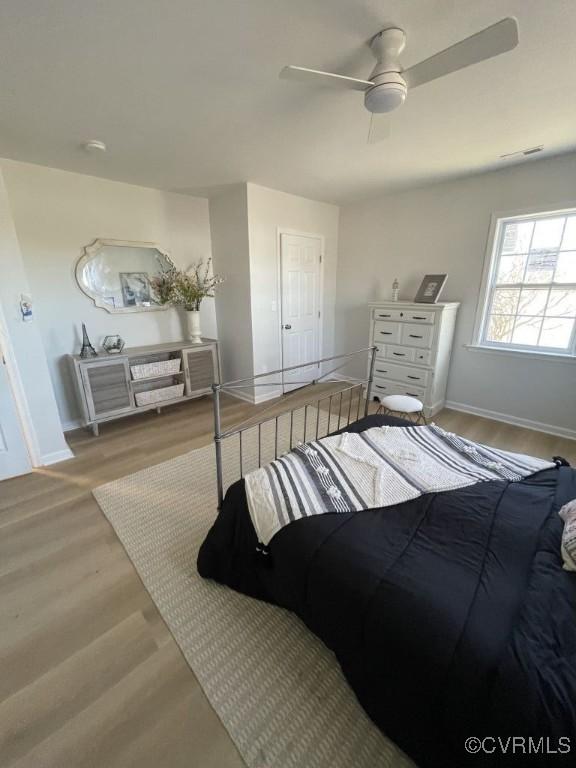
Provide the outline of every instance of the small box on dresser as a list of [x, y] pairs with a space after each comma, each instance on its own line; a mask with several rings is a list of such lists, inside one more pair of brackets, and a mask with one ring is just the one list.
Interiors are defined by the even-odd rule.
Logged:
[[374, 378], [369, 397], [380, 400], [387, 395], [407, 394], [416, 397], [423, 402], [426, 416], [432, 416], [442, 408], [445, 401], [447, 381], [455, 324], [459, 303], [455, 302], [422, 305], [411, 302], [388, 302], [369, 303], [370, 333], [369, 343], [377, 348], [374, 371]]

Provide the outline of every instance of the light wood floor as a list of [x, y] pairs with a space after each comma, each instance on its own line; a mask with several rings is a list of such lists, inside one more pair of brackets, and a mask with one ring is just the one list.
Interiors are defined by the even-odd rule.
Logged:
[[[181, 454], [210, 441], [212, 433], [211, 400], [206, 399], [169, 408], [160, 415], [147, 413], [103, 426], [99, 439], [82, 430], [68, 435], [75, 459], [0, 484], [0, 765], [36, 768], [237, 768], [243, 764], [235, 748], [209, 704], [111, 528], [89, 492], [98, 485]], [[445, 411], [435, 419], [445, 427], [479, 441], [544, 457], [559, 454], [576, 463], [576, 443], [459, 413]], [[231, 424], [262, 410], [224, 397], [224, 422]]]

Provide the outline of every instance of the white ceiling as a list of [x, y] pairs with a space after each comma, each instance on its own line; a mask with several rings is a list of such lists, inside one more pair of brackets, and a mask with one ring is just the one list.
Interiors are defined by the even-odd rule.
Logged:
[[[549, 155], [576, 148], [576, 1], [570, 0], [213, 0], [2, 0], [0, 7], [0, 156], [191, 194], [207, 194], [214, 188], [245, 180], [318, 199], [341, 202], [399, 188], [505, 165], [498, 155], [542, 143]], [[409, 39], [402, 63], [407, 67], [508, 15], [517, 16], [521, 43], [516, 50], [413, 91], [402, 109], [390, 116], [391, 138], [373, 146], [366, 143], [369, 121], [359, 93], [314, 88], [277, 79], [282, 65], [292, 63], [366, 78], [374, 62], [366, 43], [379, 29], [392, 24], [405, 28]], [[88, 156], [78, 146], [92, 137], [106, 142], [110, 150], [103, 156]]]

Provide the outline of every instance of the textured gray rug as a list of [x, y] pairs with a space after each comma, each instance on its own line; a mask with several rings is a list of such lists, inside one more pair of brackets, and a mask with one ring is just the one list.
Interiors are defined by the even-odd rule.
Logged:
[[[412, 764], [370, 721], [347, 684], [333, 655], [298, 619], [286, 611], [243, 596], [199, 577], [195, 567], [197, 552], [216, 514], [215, 461], [212, 444], [95, 489], [94, 496], [115, 530], [184, 655], [249, 768], [409, 768]], [[223, 444], [227, 484], [238, 477], [237, 442], [233, 437]], [[244, 457], [248, 465], [255, 464], [256, 442], [249, 437], [244, 440]], [[288, 419], [280, 419], [280, 451], [287, 449]], [[273, 437], [270, 424], [263, 432], [268, 460], [272, 459]], [[297, 436], [303, 425], [302, 412], [294, 421]], [[315, 424], [316, 413], [308, 409], [308, 424]], [[326, 414], [321, 411], [321, 424], [326, 428]]]

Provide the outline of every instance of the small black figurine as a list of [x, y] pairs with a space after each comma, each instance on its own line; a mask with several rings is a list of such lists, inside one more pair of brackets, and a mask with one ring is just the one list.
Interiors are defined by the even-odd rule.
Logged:
[[98, 354], [94, 348], [91, 344], [87, 333], [86, 328], [84, 323], [82, 323], [82, 329], [83, 333], [82, 346], [80, 353], [80, 358], [87, 358], [96, 357]]

